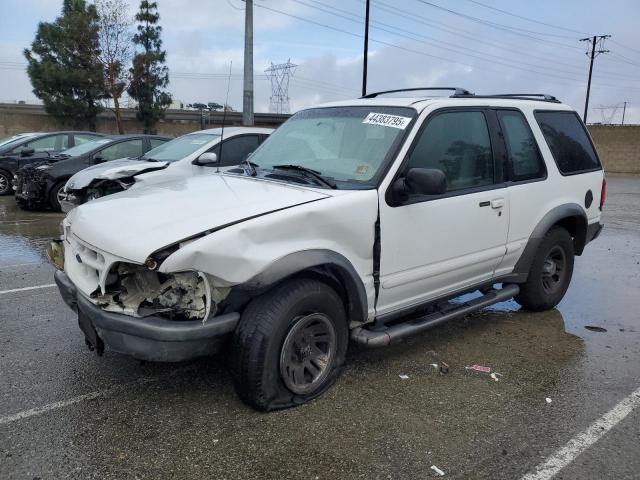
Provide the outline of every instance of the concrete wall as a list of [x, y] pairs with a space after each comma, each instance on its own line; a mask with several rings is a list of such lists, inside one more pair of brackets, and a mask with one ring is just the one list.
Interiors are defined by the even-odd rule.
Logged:
[[597, 149], [600, 158], [604, 165], [606, 172], [619, 173], [627, 173], [640, 174], [640, 125], [590, 125], [589, 130]]
[[[589, 130], [592, 136], [606, 171], [614, 173], [629, 173], [640, 174], [640, 125], [618, 126], [590, 125]], [[42, 106], [34, 105], [0, 104], [0, 137], [21, 132], [34, 131], [49, 131], [66, 129], [63, 125], [47, 115]], [[200, 113], [195, 111], [167, 110], [166, 118], [157, 125], [159, 135], [177, 136], [200, 129]], [[255, 117], [256, 126], [276, 127], [288, 118], [288, 115], [282, 115], [258, 113]], [[117, 133], [113, 113], [104, 111], [97, 119], [97, 131], [104, 133]], [[128, 109], [123, 111], [125, 133], [135, 133], [142, 132], [142, 125], [135, 119], [135, 111]], [[241, 125], [241, 112], [229, 112], [226, 118], [227, 125]], [[204, 128], [222, 126], [222, 113], [214, 113]]]
[[[70, 129], [53, 118], [47, 115], [42, 106], [36, 105], [4, 104], [0, 103], [0, 137], [23, 132], [66, 130]], [[158, 135], [177, 136], [201, 129], [200, 111], [168, 110], [164, 119], [157, 124]], [[114, 113], [107, 111], [99, 115], [97, 119], [97, 132], [117, 134]], [[289, 115], [283, 115], [259, 113], [255, 115], [255, 126], [266, 127], [276, 127], [286, 120]], [[123, 113], [123, 121], [125, 133], [140, 133], [143, 129], [142, 125], [135, 117], [135, 110], [125, 109]], [[212, 128], [221, 126], [223, 114], [218, 112], [210, 115], [204, 128]], [[241, 112], [227, 112], [226, 125], [241, 125]]]

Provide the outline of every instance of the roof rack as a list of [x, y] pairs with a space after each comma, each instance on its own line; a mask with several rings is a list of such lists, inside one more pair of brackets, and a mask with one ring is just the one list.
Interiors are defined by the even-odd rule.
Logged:
[[557, 98], [551, 95], [545, 94], [497, 94], [485, 95], [463, 94], [457, 94], [457, 93], [451, 96], [453, 98], [486, 98], [501, 99], [528, 100], [535, 100], [553, 103], [561, 103]]
[[421, 88], [410, 88], [382, 91], [370, 93], [359, 98], [367, 99], [370, 98], [375, 98], [381, 95], [395, 93], [417, 91], [427, 91], [448, 90], [456, 92], [451, 96], [473, 96], [473, 94], [467, 90], [462, 88], [456, 87], [425, 87]]

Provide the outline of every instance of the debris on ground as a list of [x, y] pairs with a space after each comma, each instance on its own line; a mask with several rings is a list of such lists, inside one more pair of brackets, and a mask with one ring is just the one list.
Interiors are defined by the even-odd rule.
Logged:
[[552, 403], [552, 399], [548, 397], [546, 397], [545, 400], [547, 404], [548, 404]]
[[436, 466], [434, 465], [433, 465], [429, 468], [432, 470], [439, 476], [443, 476], [445, 475], [444, 471], [443, 471]]
[[435, 363], [429, 364], [442, 375], [447, 374], [449, 371], [449, 366], [446, 362], [442, 361], [439, 363]]
[[502, 377], [503, 375], [497, 372], [492, 372], [490, 375], [491, 378], [497, 382], [498, 380], [499, 382], [499, 377]]
[[483, 373], [491, 373], [491, 367], [481, 366], [482, 365], [473, 364], [475, 365], [465, 367], [465, 370], [469, 371], [469, 370], [478, 372]]
[[588, 325], [584, 327], [587, 328], [585, 329], [595, 332], [602, 333], [607, 332], [607, 329], [597, 326], [592, 326]]
[[399, 377], [404, 380], [409, 379], [409, 376], [405, 374], [400, 374]]

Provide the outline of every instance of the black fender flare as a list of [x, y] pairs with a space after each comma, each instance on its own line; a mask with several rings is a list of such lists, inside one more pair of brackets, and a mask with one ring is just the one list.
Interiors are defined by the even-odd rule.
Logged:
[[531, 234], [522, 254], [516, 264], [512, 273], [509, 277], [514, 276], [514, 281], [526, 281], [533, 259], [544, 236], [553, 226], [565, 219], [576, 219], [574, 238], [575, 254], [580, 255], [586, 243], [588, 220], [584, 208], [578, 204], [574, 203], [558, 205], [545, 214], [545, 215], [538, 223]]
[[274, 262], [262, 272], [258, 274], [248, 281], [242, 284], [242, 289], [263, 291], [270, 288], [284, 279], [305, 271], [324, 269], [334, 275], [344, 288], [347, 296], [347, 312], [349, 320], [361, 322], [366, 322], [368, 317], [368, 304], [366, 290], [361, 278], [350, 261], [344, 256], [332, 250], [316, 249], [296, 252], [283, 256]]

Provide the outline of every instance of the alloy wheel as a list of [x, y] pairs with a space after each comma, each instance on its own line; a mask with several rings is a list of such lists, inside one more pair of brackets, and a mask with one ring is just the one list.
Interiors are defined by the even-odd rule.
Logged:
[[543, 263], [542, 274], [542, 283], [545, 293], [549, 294], [553, 294], [559, 290], [563, 285], [566, 272], [566, 254], [563, 248], [556, 244], [549, 252]]
[[336, 354], [336, 343], [337, 339], [335, 327], [329, 317], [321, 313], [314, 313], [298, 318], [290, 329], [283, 343], [280, 359], [280, 371], [282, 379], [288, 389], [299, 396], [311, 393], [324, 381], [331, 371]]

